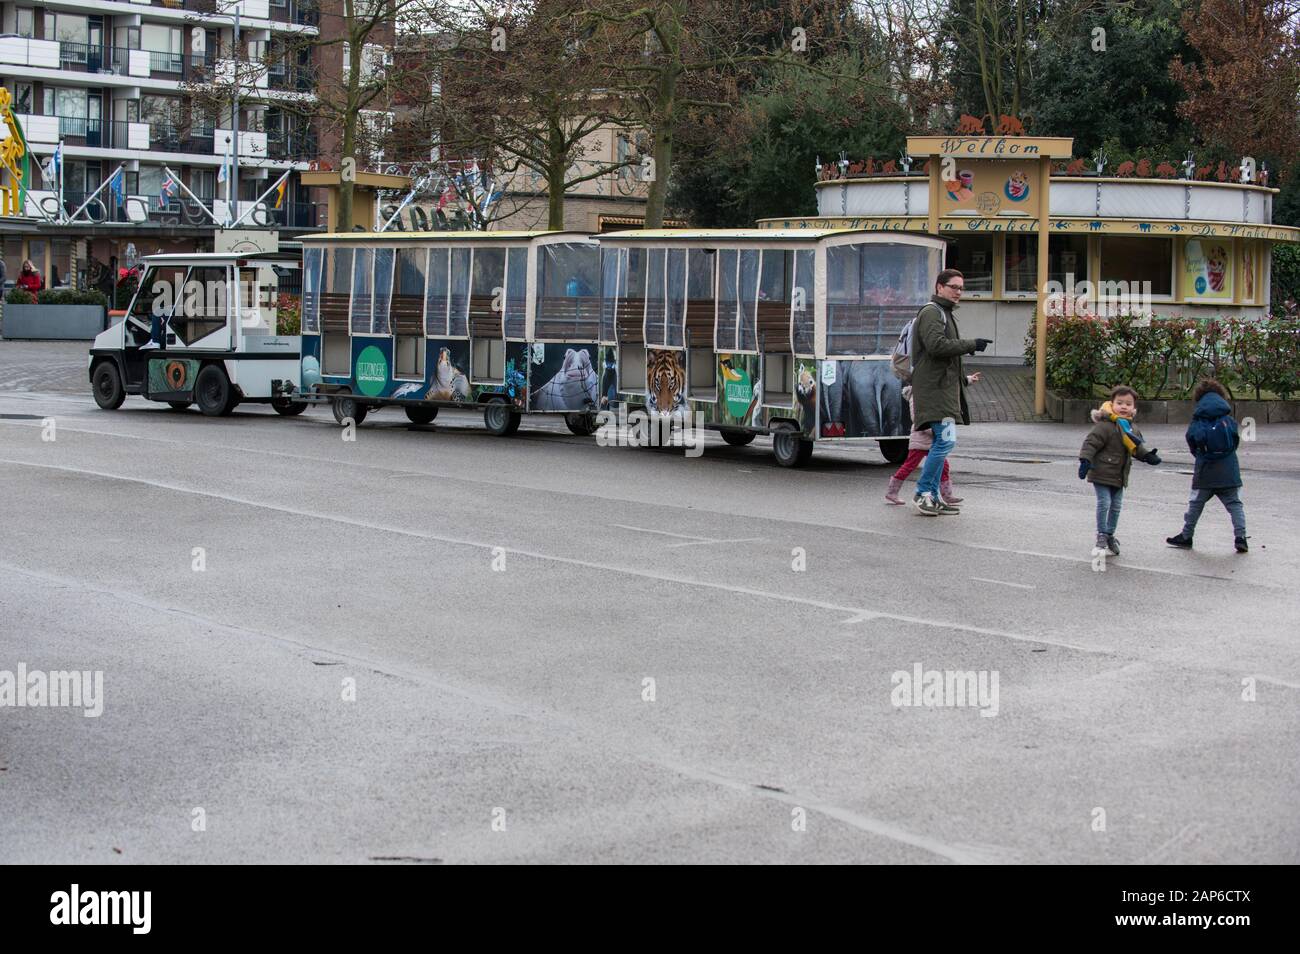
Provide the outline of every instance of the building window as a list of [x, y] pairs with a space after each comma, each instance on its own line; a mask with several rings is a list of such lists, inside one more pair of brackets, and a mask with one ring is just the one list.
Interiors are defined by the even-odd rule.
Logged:
[[35, 21], [34, 14], [34, 10], [30, 8], [18, 8], [16, 11], [16, 32], [18, 36], [28, 38], [34, 38], [34, 27]]
[[947, 267], [963, 272], [965, 293], [966, 298], [992, 294], [993, 289], [995, 235], [963, 235], [947, 247]]
[[[1007, 295], [1037, 294], [1037, 270], [1038, 236], [1033, 233], [1006, 235], [1004, 278], [1004, 291]], [[1087, 236], [1054, 235], [1049, 237], [1049, 258], [1048, 265], [1049, 281], [1068, 286], [1071, 282], [1076, 285], [1087, 279]]]
[[216, 192], [216, 172], [212, 170], [192, 170], [190, 187], [196, 197], [207, 200], [214, 199]]
[[138, 174], [138, 186], [139, 194], [152, 197], [156, 197], [160, 194], [163, 176], [163, 172], [161, 166], [149, 166], [141, 165]]
[[34, 99], [33, 85], [29, 83], [15, 83], [14, 112], [24, 115], [33, 113]]
[[1173, 247], [1172, 239], [1131, 236], [1105, 236], [1100, 239], [1101, 245], [1100, 279], [1101, 283], [1125, 281], [1133, 294], [1142, 294], [1144, 282], [1150, 282], [1151, 295], [1168, 297], [1172, 293]]

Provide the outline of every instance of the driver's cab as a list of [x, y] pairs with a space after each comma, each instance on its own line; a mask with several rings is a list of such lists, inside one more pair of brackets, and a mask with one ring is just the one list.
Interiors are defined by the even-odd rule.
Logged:
[[143, 384], [149, 357], [171, 352], [193, 353], [238, 352], [245, 337], [273, 335], [275, 317], [274, 282], [259, 281], [259, 270], [270, 267], [235, 255], [210, 254], [162, 255], [147, 257], [139, 287], [122, 324], [122, 355], [127, 388]]

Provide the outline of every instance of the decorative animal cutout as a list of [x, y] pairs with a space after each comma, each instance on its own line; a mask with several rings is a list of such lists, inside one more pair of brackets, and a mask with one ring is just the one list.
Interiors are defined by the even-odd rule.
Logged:
[[959, 118], [956, 132], [961, 135], [980, 135], [984, 134], [984, 122], [982, 118], [977, 117], [967, 114], [962, 114]]

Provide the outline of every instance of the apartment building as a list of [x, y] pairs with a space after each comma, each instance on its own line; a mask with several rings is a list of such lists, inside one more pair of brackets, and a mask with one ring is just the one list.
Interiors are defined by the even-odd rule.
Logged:
[[[300, 115], [316, 96], [317, 52], [323, 26], [320, 0], [55, 0], [37, 5], [29, 0], [0, 0], [0, 78], [25, 133], [32, 160], [25, 215], [1, 221], [4, 259], [11, 282], [24, 258], [32, 258], [48, 284], [100, 285], [133, 255], [211, 249], [215, 227], [209, 212], [224, 222], [232, 201], [235, 214], [249, 213], [243, 224], [280, 229], [283, 237], [320, 227], [325, 215], [295, 175], [319, 155], [316, 124]], [[238, 87], [238, 193], [230, 197], [221, 170], [233, 142], [232, 103]], [[124, 167], [123, 200], [107, 189], [83, 210], [84, 201], [120, 166]], [[40, 170], [62, 142], [62, 196]], [[293, 170], [278, 208], [275, 195], [254, 209], [255, 200], [286, 170]], [[163, 188], [173, 176], [186, 188]], [[342, 17], [327, 13], [336, 30]], [[49, 222], [75, 214], [73, 222]]]

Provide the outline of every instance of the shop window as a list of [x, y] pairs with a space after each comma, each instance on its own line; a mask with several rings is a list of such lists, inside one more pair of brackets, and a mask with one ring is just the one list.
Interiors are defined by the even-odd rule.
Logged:
[[963, 235], [948, 245], [946, 256], [946, 267], [956, 269], [962, 273], [965, 287], [964, 298], [971, 298], [991, 295], [993, 290], [994, 262], [994, 242], [999, 238], [992, 235]]
[[[1009, 295], [1037, 293], [1037, 272], [1038, 236], [1034, 234], [1016, 234], [1006, 236], [1004, 279], [1004, 292]], [[1078, 285], [1088, 278], [1087, 236], [1055, 236], [1049, 236], [1049, 256], [1048, 265], [1049, 281], [1058, 283], [1063, 287]], [[968, 274], [966, 279], [968, 288], [971, 280]]]
[[1167, 297], [1172, 294], [1173, 248], [1172, 239], [1131, 236], [1106, 236], [1101, 238], [1100, 273], [1099, 280], [1104, 294], [1108, 282], [1125, 282], [1132, 294], [1143, 294], [1145, 282], [1149, 282], [1151, 295]]

